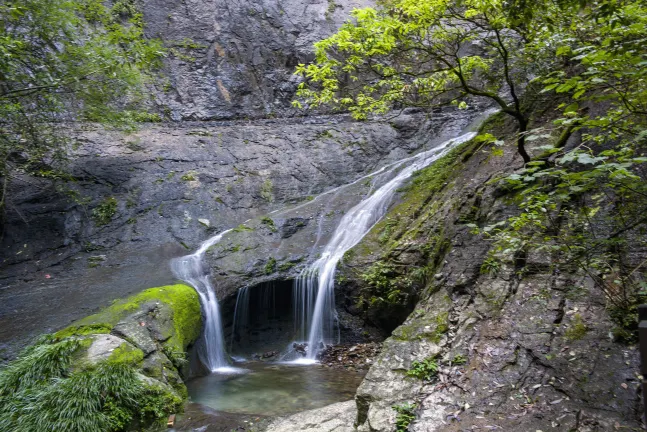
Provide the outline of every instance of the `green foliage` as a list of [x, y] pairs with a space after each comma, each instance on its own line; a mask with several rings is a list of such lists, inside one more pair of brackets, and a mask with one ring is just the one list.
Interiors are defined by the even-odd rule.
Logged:
[[407, 432], [409, 425], [416, 419], [415, 413], [416, 405], [407, 403], [391, 407], [397, 412], [396, 421], [396, 432]]
[[234, 232], [238, 232], [253, 231], [253, 228], [247, 226], [243, 224], [242, 224], [237, 227], [231, 230]]
[[368, 301], [369, 305], [373, 305], [377, 303], [383, 303], [391, 305], [399, 305], [406, 301], [407, 296], [403, 289], [410, 287], [411, 283], [409, 279], [400, 277], [392, 264], [381, 261], [378, 261], [369, 267], [361, 276], [362, 280], [368, 285], [368, 289], [364, 290], [363, 297], [368, 296]]
[[70, 368], [73, 356], [82, 344], [79, 339], [67, 339], [60, 342], [44, 341], [29, 348], [17, 359], [0, 371], [0, 429], [14, 432], [56, 431], [118, 432], [126, 430], [135, 419], [145, 426], [181, 409], [182, 399], [169, 390], [145, 384], [139, 380], [131, 362], [107, 360], [96, 365]]
[[264, 272], [268, 275], [273, 273], [276, 272], [277, 262], [275, 258], [274, 257], [270, 257], [267, 262], [264, 268]]
[[269, 202], [273, 202], [274, 198], [273, 191], [273, 184], [271, 180], [270, 179], [266, 179], [261, 186], [260, 191], [260, 195], [265, 201]]
[[297, 263], [291, 262], [287, 262], [282, 264], [278, 267], [279, 271], [284, 272], [288, 271], [293, 268], [296, 264]]
[[458, 354], [452, 359], [451, 363], [454, 365], [463, 365], [467, 363], [467, 358], [464, 356], [460, 354]]
[[101, 226], [106, 225], [112, 220], [117, 211], [117, 207], [118, 203], [114, 197], [105, 198], [103, 202], [93, 209], [92, 216], [97, 226]]
[[193, 172], [191, 171], [181, 176], [181, 180], [184, 181], [195, 181], [196, 179], [196, 174]]
[[328, 0], [328, 6], [326, 11], [325, 14], [326, 19], [331, 19], [332, 15], [335, 11], [337, 7], [337, 6], [334, 0]]
[[423, 380], [429, 380], [433, 378], [437, 375], [438, 369], [438, 364], [434, 358], [429, 358], [422, 361], [414, 361], [411, 366], [411, 367], [407, 372], [407, 376], [417, 378]]
[[272, 232], [276, 232], [278, 231], [272, 218], [268, 217], [269, 216], [265, 216], [261, 218], [261, 223], [267, 226]]
[[565, 338], [572, 341], [582, 339], [586, 335], [587, 331], [587, 327], [584, 322], [580, 314], [575, 314], [564, 334]]
[[501, 267], [501, 261], [494, 256], [488, 255], [483, 262], [480, 268], [480, 272], [483, 274], [488, 274], [494, 276], [498, 273]]
[[334, 136], [330, 130], [326, 130], [316, 134], [316, 138], [319, 139], [333, 139], [334, 137]]
[[389, 241], [394, 229], [398, 226], [399, 222], [395, 219], [390, 218], [386, 218], [384, 223], [383, 228], [378, 240], [380, 244], [384, 244]]
[[[99, 0], [23, 0], [3, 2], [0, 6], [0, 81], [0, 177], [7, 183], [14, 172], [18, 171], [34, 174], [60, 171], [71, 147], [72, 141], [63, 127], [66, 120], [89, 120], [125, 125], [134, 120], [132, 109], [142, 97], [141, 91], [148, 78], [146, 71], [156, 66], [164, 53], [159, 42], [144, 39], [142, 14], [137, 11], [132, 1], [118, 1], [111, 7]], [[0, 199], [0, 208], [6, 206], [6, 183]]]

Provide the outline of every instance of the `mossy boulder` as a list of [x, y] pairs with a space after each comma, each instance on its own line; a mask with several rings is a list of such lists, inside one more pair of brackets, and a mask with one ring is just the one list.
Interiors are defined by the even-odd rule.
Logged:
[[54, 336], [61, 339], [71, 336], [81, 336], [91, 334], [111, 333], [116, 326], [121, 323], [123, 328], [124, 319], [130, 316], [143, 318], [148, 314], [151, 324], [157, 327], [153, 330], [160, 335], [164, 347], [174, 352], [185, 351], [188, 346], [197, 339], [200, 334], [202, 325], [199, 298], [194, 289], [186, 285], [178, 284], [167, 286], [152, 288], [122, 300], [117, 300], [113, 304], [97, 313], [77, 321], [68, 327], [58, 332]]
[[54, 430], [121, 431], [146, 428], [181, 410], [187, 393], [180, 371], [185, 363], [187, 347], [198, 338], [201, 328], [201, 315], [198, 294], [187, 285], [173, 285], [149, 289], [126, 299], [117, 301], [101, 311], [78, 321], [29, 348], [16, 360], [0, 371], [0, 430]]

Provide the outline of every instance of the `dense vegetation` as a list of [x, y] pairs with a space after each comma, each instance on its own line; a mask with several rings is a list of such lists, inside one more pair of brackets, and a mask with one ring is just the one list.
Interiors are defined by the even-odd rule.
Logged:
[[144, 39], [142, 15], [136, 11], [133, 0], [118, 0], [110, 6], [99, 0], [23, 0], [1, 2], [0, 8], [0, 129], [0, 211], [8, 205], [7, 189], [11, 179], [21, 173], [55, 178], [64, 176], [59, 164], [68, 156], [72, 141], [63, 130], [67, 121], [84, 120], [118, 123], [141, 120], [142, 113], [132, 110], [142, 98], [141, 86], [147, 79], [146, 71], [155, 66], [163, 51], [159, 42]]
[[88, 340], [69, 338], [61, 341], [48, 337], [26, 350], [21, 357], [0, 372], [0, 429], [7, 431], [24, 432], [40, 431], [99, 432], [126, 430], [135, 420], [145, 425], [165, 417], [170, 412], [175, 412], [181, 408], [182, 399], [164, 387], [147, 383], [138, 378], [133, 362], [138, 359], [127, 356], [116, 356], [95, 365], [80, 365], [74, 362], [74, 357]]
[[[186, 365], [186, 350], [200, 335], [201, 319], [198, 295], [191, 287], [184, 285], [173, 285], [149, 289], [113, 304], [97, 313], [80, 320], [53, 335], [47, 335], [26, 350], [17, 358], [0, 369], [0, 431], [39, 431], [100, 432], [134, 430], [147, 430], [150, 426], [155, 427], [170, 414], [180, 412], [187, 394], [186, 388], [174, 371]], [[103, 334], [110, 333], [116, 325], [138, 319], [147, 304], [157, 304], [154, 314], [148, 315], [147, 320], [159, 320], [155, 327], [162, 341], [158, 347], [158, 353], [151, 353], [147, 367], [144, 353], [133, 340], [121, 344], [107, 352], [108, 356], [90, 357], [91, 348]]]
[[[645, 246], [647, 191], [643, 168], [647, 138], [647, 54], [643, 48], [647, 35], [647, 6], [637, 0], [586, 2], [563, 1], [513, 2], [498, 0], [383, 0], [377, 7], [353, 11], [354, 20], [344, 25], [337, 34], [316, 44], [316, 58], [312, 63], [299, 65], [296, 73], [305, 78], [298, 91], [297, 106], [330, 106], [349, 111], [359, 119], [411, 106], [436, 107], [453, 104], [462, 109], [480, 100], [488, 101], [513, 120], [517, 129], [514, 147], [525, 163], [511, 175], [494, 181], [519, 204], [519, 214], [486, 226], [472, 225], [474, 232], [494, 241], [488, 261], [493, 269], [501, 262], [517, 262], [529, 253], [546, 253], [555, 267], [585, 274], [605, 293], [611, 314], [623, 329], [632, 329], [636, 304], [644, 298], [643, 263], [628, 252]], [[505, 150], [505, 142], [488, 133], [477, 138], [492, 145], [494, 156]], [[553, 123], [533, 122], [534, 116], [554, 108]], [[632, 332], [618, 331], [621, 338], [632, 338]]]

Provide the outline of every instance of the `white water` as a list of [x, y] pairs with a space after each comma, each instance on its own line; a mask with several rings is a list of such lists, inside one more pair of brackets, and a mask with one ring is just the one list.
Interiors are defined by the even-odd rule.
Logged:
[[[301, 363], [310, 363], [315, 361], [317, 354], [324, 345], [338, 342], [339, 334], [335, 330], [337, 318], [334, 297], [334, 278], [337, 264], [346, 252], [358, 243], [385, 214], [397, 189], [415, 172], [429, 165], [444, 155], [455, 146], [473, 138], [477, 133], [468, 133], [459, 137], [446, 141], [433, 149], [403, 160], [389, 167], [386, 173], [391, 173], [401, 167], [400, 172], [347, 212], [339, 223], [333, 235], [319, 258], [301, 273], [300, 277], [295, 282], [295, 324], [304, 340], [308, 328], [308, 348], [306, 358], [297, 362]], [[372, 175], [386, 171], [382, 169]]]
[[[307, 364], [315, 363], [317, 354], [324, 345], [339, 342], [339, 333], [335, 331], [337, 315], [334, 305], [334, 278], [337, 264], [346, 252], [358, 243], [385, 214], [397, 189], [415, 172], [429, 165], [444, 155], [455, 146], [474, 137], [476, 133], [468, 133], [459, 137], [446, 141], [433, 149], [386, 166], [353, 182], [322, 194], [329, 194], [367, 178], [372, 178], [378, 175], [392, 175], [400, 169], [394, 177], [348, 211], [339, 223], [333, 235], [319, 258], [301, 273], [294, 286], [295, 326], [299, 339], [308, 342], [307, 357], [298, 359], [294, 363]], [[193, 286], [199, 295], [204, 313], [203, 347], [199, 351], [200, 361], [213, 372], [231, 373], [240, 371], [230, 366], [226, 352], [221, 317], [216, 294], [203, 263], [203, 256], [209, 248], [217, 244], [230, 229], [206, 240], [195, 253], [171, 261], [172, 270], [177, 277]], [[233, 324], [246, 321], [247, 317], [239, 314], [237, 305]], [[239, 293], [238, 303], [243, 295], [242, 309], [247, 309], [243, 304], [248, 302], [246, 288]]]
[[204, 340], [203, 349], [199, 350], [199, 355], [202, 362], [212, 372], [232, 372], [236, 370], [230, 367], [225, 351], [222, 323], [220, 312], [215, 290], [210, 281], [209, 275], [203, 264], [203, 258], [206, 251], [212, 246], [218, 243], [229, 230], [227, 230], [205, 241], [195, 253], [171, 260], [171, 266], [174, 274], [180, 279], [185, 281], [195, 288], [200, 298], [204, 317], [204, 325], [203, 334]]

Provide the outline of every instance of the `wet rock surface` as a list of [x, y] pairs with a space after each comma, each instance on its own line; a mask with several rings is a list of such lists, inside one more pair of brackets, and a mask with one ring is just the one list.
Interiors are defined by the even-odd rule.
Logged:
[[195, 403], [190, 403], [185, 406], [185, 411], [176, 417], [176, 422], [174, 428], [166, 429], [172, 432], [257, 432], [263, 430], [271, 420], [270, 418], [254, 415], [226, 413], [217, 411], [203, 405]]
[[[377, 262], [391, 265], [390, 281], [401, 281], [404, 276], [400, 269], [426, 268], [427, 276], [416, 292], [420, 299], [405, 322], [392, 332], [359, 388], [356, 397], [358, 431], [393, 431], [397, 414], [395, 407], [410, 404], [415, 418], [408, 429], [415, 432], [483, 430], [530, 431], [542, 430], [607, 431], [621, 429], [637, 430], [640, 426], [640, 400], [637, 393], [639, 359], [636, 347], [614, 342], [610, 335], [614, 326], [609, 318], [603, 293], [584, 275], [553, 271], [544, 256], [529, 254], [524, 260], [502, 265], [495, 269], [483, 265], [490, 244], [470, 232], [469, 222], [482, 226], [501, 220], [514, 209], [496, 190], [490, 178], [519, 165], [513, 151], [498, 159], [489, 158], [487, 150], [475, 151], [430, 200], [418, 196], [410, 208], [407, 199], [386, 218], [398, 218], [406, 232], [393, 225], [390, 239], [384, 242], [385, 224], [378, 225], [355, 250], [355, 255], [343, 264], [346, 293], [370, 295], [372, 289], [363, 275]], [[424, 362], [434, 362], [439, 370], [425, 380], [407, 373]], [[419, 235], [407, 231], [413, 225]], [[389, 313], [383, 307], [379, 313]]]
[[[168, 259], [186, 254], [216, 232], [235, 227], [247, 219], [296, 202], [351, 181], [424, 145], [422, 141], [404, 140], [388, 125], [376, 123], [352, 123], [336, 117], [319, 119], [312, 124], [276, 122], [217, 124], [184, 124], [180, 126], [151, 126], [129, 135], [88, 126], [83, 136], [84, 143], [71, 167], [77, 181], [56, 186], [31, 178], [17, 179], [8, 209], [2, 248], [0, 291], [0, 344], [5, 345], [5, 356], [11, 356], [25, 340], [47, 331], [54, 331], [115, 299], [151, 286], [165, 285], [175, 280], [168, 265]], [[198, 219], [209, 219], [210, 226], [206, 226]]]
[[381, 344], [377, 343], [363, 343], [355, 345], [338, 345], [326, 347], [318, 356], [318, 360], [324, 365], [330, 367], [357, 370], [366, 370], [371, 366], [381, 349]]
[[299, 432], [303, 431], [312, 432], [327, 432], [331, 431], [340, 432], [351, 432], [355, 431], [353, 424], [356, 413], [356, 409], [354, 401], [347, 401], [329, 405], [323, 408], [307, 411], [288, 417], [276, 420], [270, 423], [265, 430], [267, 432]]
[[[0, 349], [5, 357], [14, 356], [16, 347], [40, 334], [56, 330], [112, 301], [151, 286], [175, 282], [168, 263], [170, 259], [194, 251], [202, 241], [227, 228], [237, 228], [207, 254], [221, 301], [231, 297], [239, 287], [281, 277], [292, 278], [323, 242], [345, 210], [370, 189], [360, 182], [352, 194], [335, 194], [335, 188], [352, 182], [381, 167], [457, 133], [479, 112], [446, 110], [427, 122], [424, 115], [407, 116], [407, 121], [424, 125], [415, 136], [406, 138], [388, 124], [377, 122], [354, 123], [343, 117], [320, 117], [308, 119], [247, 122], [184, 123], [180, 125], [150, 126], [128, 135], [87, 126], [83, 134], [84, 143], [71, 167], [78, 181], [56, 186], [26, 177], [14, 182], [15, 193], [7, 214], [6, 233], [2, 240], [2, 273], [0, 281]], [[275, 225], [258, 218], [242, 226], [248, 218], [269, 214]], [[314, 199], [320, 192], [333, 191], [324, 199]], [[300, 218], [310, 221], [302, 226]], [[208, 227], [200, 219], [210, 220]]]

